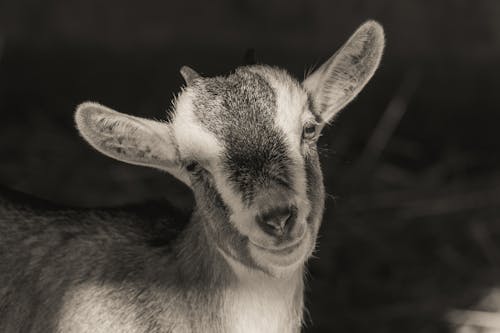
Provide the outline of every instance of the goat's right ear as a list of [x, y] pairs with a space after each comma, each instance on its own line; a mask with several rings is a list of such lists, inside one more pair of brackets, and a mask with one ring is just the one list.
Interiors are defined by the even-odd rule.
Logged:
[[382, 26], [378, 23], [374, 21], [368, 21], [359, 27], [344, 45], [329, 59], [319, 68], [305, 79], [303, 83], [304, 88], [308, 91], [312, 98], [313, 105], [321, 116], [324, 123], [329, 122], [335, 114], [353, 100], [370, 79], [379, 65], [382, 55], [385, 43], [384, 32]]
[[177, 152], [176, 143], [169, 124], [128, 115], [120, 113], [97, 103], [87, 102], [78, 106], [75, 115], [75, 121], [78, 129], [83, 138], [93, 147], [100, 152], [110, 157], [127, 163], [158, 168], [169, 172], [189, 185], [189, 180], [183, 173]]

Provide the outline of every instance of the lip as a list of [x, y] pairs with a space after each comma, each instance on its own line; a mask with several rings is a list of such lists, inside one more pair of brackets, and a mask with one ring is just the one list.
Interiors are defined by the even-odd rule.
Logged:
[[308, 232], [305, 232], [299, 239], [295, 239], [292, 243], [283, 244], [281, 247], [271, 246], [263, 246], [255, 243], [250, 240], [249, 245], [250, 254], [252, 257], [260, 267], [265, 267], [273, 269], [271, 270], [280, 269], [291, 269], [299, 263], [303, 263], [306, 257], [307, 257], [310, 237]]
[[287, 244], [281, 247], [268, 247], [258, 244], [254, 242], [250, 239], [249, 240], [251, 244], [261, 250], [277, 255], [286, 255], [291, 253], [298, 249], [302, 244], [305, 237], [305, 232], [301, 237], [290, 244]]

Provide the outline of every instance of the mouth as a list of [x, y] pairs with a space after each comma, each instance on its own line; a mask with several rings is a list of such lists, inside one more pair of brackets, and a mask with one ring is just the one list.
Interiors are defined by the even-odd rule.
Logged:
[[299, 239], [277, 246], [263, 246], [249, 239], [249, 243], [254, 250], [251, 249], [253, 256], [261, 262], [266, 262], [276, 266], [284, 267], [291, 266], [300, 262], [302, 262], [306, 254], [308, 232], [305, 232]]
[[261, 250], [269, 252], [276, 255], [285, 255], [289, 254], [297, 249], [301, 244], [302, 239], [301, 239], [291, 244], [287, 244], [283, 246], [273, 247], [266, 247], [258, 244], [250, 240], [250, 243]]

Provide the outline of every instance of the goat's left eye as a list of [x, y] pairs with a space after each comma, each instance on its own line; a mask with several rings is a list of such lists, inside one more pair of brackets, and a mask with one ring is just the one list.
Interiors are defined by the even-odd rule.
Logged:
[[310, 140], [314, 138], [316, 134], [316, 125], [314, 124], [308, 124], [304, 126], [303, 131], [303, 138], [306, 139]]
[[188, 172], [193, 172], [195, 171], [197, 166], [198, 166], [198, 163], [194, 161], [193, 161], [189, 163], [185, 167]]

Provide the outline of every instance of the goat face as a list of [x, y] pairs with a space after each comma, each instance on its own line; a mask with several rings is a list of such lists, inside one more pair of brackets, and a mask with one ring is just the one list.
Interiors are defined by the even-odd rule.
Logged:
[[174, 102], [173, 111], [168, 122], [160, 122], [124, 115], [94, 103], [83, 103], [76, 112], [77, 127], [89, 143], [104, 154], [130, 163], [151, 166], [168, 171], [193, 189], [204, 230], [220, 252], [233, 264], [275, 275], [294, 270], [301, 266], [313, 251], [323, 209], [324, 192], [316, 145], [320, 132], [336, 113], [355, 97], [372, 76], [380, 61], [384, 44], [383, 30], [376, 22], [367, 22], [359, 28], [339, 51], [302, 82], [297, 81], [284, 70], [262, 65], [240, 67], [232, 74], [222, 77], [204, 78], [186, 66], [180, 71], [188, 84]]
[[[176, 137], [182, 136], [179, 147], [197, 147], [197, 149], [179, 149], [183, 160], [189, 161], [190, 179], [198, 204], [224, 218], [211, 218], [207, 220], [207, 228], [221, 251], [227, 256], [247, 266], [267, 271], [290, 267], [302, 263], [312, 250], [323, 207], [323, 188], [318, 158], [315, 147], [321, 121], [321, 117], [314, 108], [311, 95], [294, 79], [284, 71], [266, 66], [241, 67], [228, 77], [195, 78], [177, 100], [173, 121]], [[183, 125], [176, 127], [176, 121]]]

